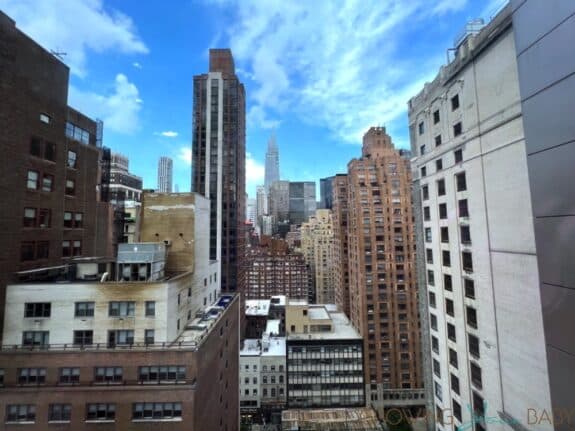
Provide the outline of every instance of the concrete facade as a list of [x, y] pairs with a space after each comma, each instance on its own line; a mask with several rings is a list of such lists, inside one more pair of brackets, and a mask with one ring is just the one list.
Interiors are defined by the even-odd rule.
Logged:
[[[480, 418], [476, 426], [490, 430], [528, 427], [528, 409], [548, 409], [550, 404], [534, 232], [517, 70], [516, 53], [510, 9], [506, 7], [478, 34], [469, 34], [458, 43], [454, 60], [441, 69], [436, 79], [409, 101], [414, 193], [420, 194], [419, 229], [422, 234], [417, 247], [423, 255], [420, 269], [421, 295], [425, 295], [428, 311], [433, 388], [438, 430], [451, 429], [471, 422], [473, 414]], [[543, 422], [538, 429], [551, 429]]]

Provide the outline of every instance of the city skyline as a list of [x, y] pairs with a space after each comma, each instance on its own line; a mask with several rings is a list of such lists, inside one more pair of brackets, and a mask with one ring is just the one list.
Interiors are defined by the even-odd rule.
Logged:
[[[0, 0], [0, 8], [15, 20], [17, 26], [46, 48], [58, 52], [70, 69], [70, 105], [104, 122], [104, 145], [127, 156], [131, 161], [135, 175], [143, 177], [143, 188], [156, 188], [156, 160], [164, 154], [174, 160], [174, 182], [183, 193], [190, 190], [192, 76], [204, 70], [209, 48], [230, 47], [235, 56], [239, 76], [246, 85], [247, 105], [246, 169], [248, 195], [255, 198], [255, 187], [264, 182], [265, 151], [272, 127], [282, 148], [282, 179], [294, 181], [314, 181], [345, 171], [347, 162], [356, 154], [364, 130], [374, 125], [385, 125], [400, 149], [409, 147], [406, 100], [445, 62], [445, 54], [435, 46], [450, 46], [467, 19], [479, 17], [489, 19], [505, 0], [438, 2], [431, 8], [421, 1], [413, 2], [405, 8], [403, 2], [375, 3], [369, 7], [359, 7], [352, 1], [345, 2], [341, 10], [347, 13], [338, 15], [327, 2], [311, 13], [313, 5], [292, 5], [281, 3], [264, 7], [257, 2], [191, 2], [173, 6], [167, 14], [151, 4], [110, 0], [83, 3], [61, 2], [57, 8], [50, 7], [50, 2]], [[274, 15], [286, 17], [282, 24], [272, 29], [266, 25]], [[303, 50], [309, 36], [307, 28], [313, 28], [314, 44]], [[364, 32], [356, 32], [352, 22], [366, 21]], [[332, 15], [332, 25], [317, 25]], [[355, 52], [354, 48], [367, 40], [373, 40]], [[91, 22], [96, 25], [79, 27], [78, 22]], [[376, 59], [369, 53], [375, 49], [381, 53]], [[250, 29], [251, 19], [261, 31]], [[342, 28], [337, 35], [331, 28]], [[254, 42], [254, 50], [245, 49]], [[370, 12], [376, 19], [368, 20]], [[300, 56], [301, 62], [291, 61]]]

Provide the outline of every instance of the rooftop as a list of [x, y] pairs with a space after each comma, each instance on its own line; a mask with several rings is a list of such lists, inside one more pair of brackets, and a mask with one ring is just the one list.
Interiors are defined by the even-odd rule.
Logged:
[[330, 319], [330, 316], [328, 312], [324, 306], [310, 306], [308, 310], [308, 315], [311, 320], [326, 320]]
[[276, 335], [280, 333], [280, 327], [281, 321], [278, 319], [269, 319], [267, 322], [265, 332], [266, 333], [271, 336], [271, 335], [275, 334]]
[[271, 305], [278, 306], [285, 306], [286, 304], [286, 296], [284, 295], [277, 295], [275, 296], [271, 296]]
[[285, 337], [271, 337], [268, 339], [264, 336], [262, 342], [263, 350], [261, 354], [263, 356], [286, 356], [286, 341]]
[[[333, 340], [342, 339], [349, 340], [362, 339], [345, 314], [345, 313], [337, 311], [331, 311], [325, 306], [321, 306], [326, 316], [328, 316], [327, 319], [331, 319], [332, 331], [328, 332], [298, 333], [292, 333], [287, 336], [287, 340]], [[308, 312], [308, 317], [312, 309], [311, 306]]]
[[258, 339], [244, 339], [242, 348], [240, 352], [240, 356], [260, 356], [262, 349], [261, 341]]
[[245, 316], [268, 316], [270, 307], [270, 300], [245, 300]]
[[316, 431], [359, 430], [371, 430], [375, 431], [384, 429], [379, 421], [375, 412], [372, 408], [361, 407], [359, 408], [320, 409], [316, 410], [307, 409], [295, 410], [284, 410], [282, 413], [282, 424], [284, 430], [296, 430], [303, 429]]

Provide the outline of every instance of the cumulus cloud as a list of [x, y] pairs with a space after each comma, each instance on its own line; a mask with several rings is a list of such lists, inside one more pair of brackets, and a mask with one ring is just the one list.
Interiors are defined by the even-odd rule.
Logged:
[[264, 179], [265, 173], [265, 169], [263, 164], [253, 158], [252, 154], [248, 152], [246, 155], [245, 165], [246, 169], [246, 190], [255, 190], [256, 185], [262, 183]]
[[162, 131], [164, 132], [156, 133], [154, 134], [165, 137], [174, 138], [178, 136], [178, 132], [172, 131]]
[[133, 67], [138, 69], [142, 69], [142, 65], [138, 62], [133, 62], [132, 65]]
[[141, 108], [142, 101], [139, 96], [138, 88], [132, 83], [128, 79], [125, 75], [120, 73], [116, 75], [113, 90], [104, 95], [80, 90], [73, 86], [70, 86], [69, 99], [71, 105], [90, 116], [104, 120], [104, 129], [126, 134], [130, 134], [136, 132], [140, 127], [138, 115]]
[[106, 51], [113, 51], [125, 54], [144, 54], [148, 52], [148, 48], [137, 34], [136, 30], [131, 18], [120, 12], [109, 8], [104, 8], [102, 0], [85, 0], [81, 1], [59, 0], [0, 0], [0, 8], [16, 21], [17, 26], [36, 41], [49, 50], [55, 50], [65, 52], [64, 61], [70, 66], [72, 73], [81, 77], [86, 74], [86, 58], [89, 51], [100, 53]]
[[192, 151], [190, 147], [189, 146], [187, 147], [181, 147], [178, 154], [178, 159], [182, 161], [191, 166], [192, 162]]
[[235, 8], [235, 19], [228, 31], [228, 36], [241, 76], [250, 80], [248, 126], [264, 128], [276, 128], [283, 113], [294, 112], [305, 121], [328, 128], [335, 136], [344, 141], [359, 143], [362, 135], [369, 126], [392, 123], [405, 114], [407, 100], [421, 89], [424, 82], [433, 78], [442, 60], [402, 56], [397, 34], [413, 28], [414, 23], [459, 10], [465, 6], [467, 0], [440, 0], [431, 8], [428, 0], [388, 0], [344, 0], [340, 2], [292, 2], [281, 0], [213, 0], [217, 6]]

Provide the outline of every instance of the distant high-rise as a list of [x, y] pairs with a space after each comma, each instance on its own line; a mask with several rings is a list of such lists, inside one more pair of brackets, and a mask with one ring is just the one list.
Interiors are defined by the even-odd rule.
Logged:
[[316, 211], [316, 189], [315, 182], [305, 181], [307, 182], [289, 182], [289, 219], [291, 224], [300, 224], [308, 220]]
[[[415, 243], [411, 191], [411, 180], [409, 163], [394, 147], [390, 137], [382, 127], [372, 127], [365, 134], [363, 140], [362, 157], [349, 162], [347, 177], [338, 177], [338, 182], [347, 178], [347, 232], [349, 276], [349, 302], [350, 319], [364, 339], [366, 397], [381, 414], [384, 408], [391, 406], [424, 405], [424, 400], [416, 276], [415, 269]], [[343, 264], [339, 271], [347, 270]], [[345, 280], [345, 273], [338, 277]], [[337, 223], [342, 223], [338, 216]]]
[[211, 49], [209, 55], [209, 73], [194, 76], [193, 104], [192, 183], [192, 190], [202, 194], [210, 199], [210, 258], [221, 262], [222, 291], [236, 291], [241, 285], [240, 264], [244, 254], [245, 240], [244, 230], [245, 202], [245, 91], [235, 72], [234, 60], [230, 49]]
[[265, 186], [261, 185], [257, 186], [256, 193], [256, 224], [261, 225], [263, 216], [268, 214], [268, 201]]
[[158, 165], [158, 173], [157, 188], [159, 192], [168, 193], [172, 192], [173, 163], [172, 159], [167, 157], [160, 157]]
[[320, 201], [319, 208], [324, 209], [333, 209], [333, 182], [335, 178], [334, 176], [320, 179]]
[[265, 190], [266, 194], [270, 194], [269, 193], [271, 186], [275, 181], [279, 181], [280, 177], [279, 172], [279, 152], [275, 136], [276, 135], [272, 135], [268, 142], [268, 148], [266, 153], [265, 168], [265, 178], [264, 182]]
[[129, 158], [119, 153], [112, 153], [111, 156], [110, 182], [109, 189], [109, 201], [115, 205], [122, 205], [126, 201], [135, 201], [140, 202], [142, 190], [142, 178], [129, 172]]

